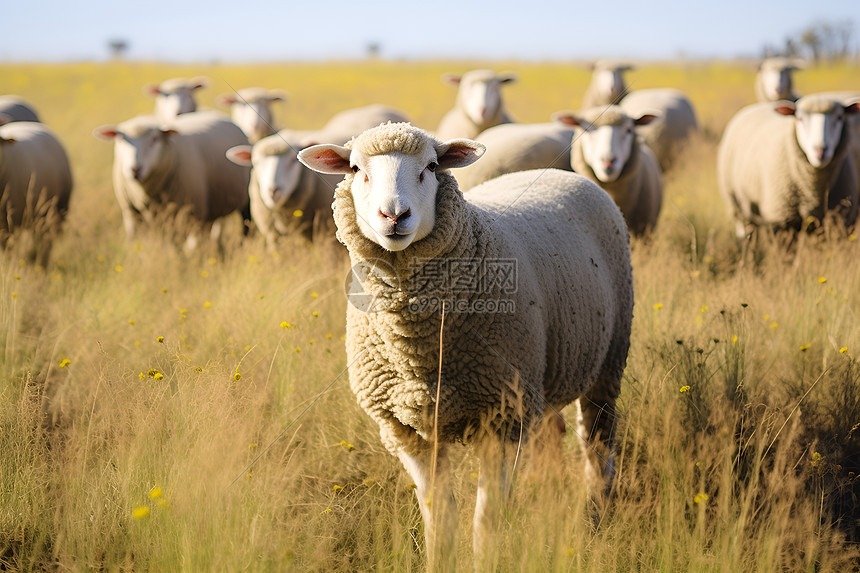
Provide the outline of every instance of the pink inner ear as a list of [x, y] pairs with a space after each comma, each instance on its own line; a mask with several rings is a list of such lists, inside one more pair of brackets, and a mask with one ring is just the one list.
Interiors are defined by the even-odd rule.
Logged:
[[774, 108], [776, 112], [787, 116], [791, 115], [795, 115], [795, 108], [790, 106], [778, 106]]
[[848, 114], [860, 113], [860, 102], [856, 102], [854, 103], [849, 105], [845, 107], [845, 112]]
[[580, 126], [580, 121], [576, 117], [569, 115], [559, 115], [554, 118], [558, 121], [566, 125], [573, 126]]
[[314, 161], [319, 163], [327, 167], [335, 169], [340, 168], [346, 168], [349, 166], [347, 161], [332, 149], [323, 149], [316, 153], [314, 153], [312, 157]]
[[656, 119], [656, 116], [651, 114], [646, 114], [634, 121], [635, 125], [640, 126], [648, 125], [649, 124]]
[[234, 153], [234, 156], [239, 159], [250, 162], [251, 160], [251, 152], [246, 150], [242, 150], [244, 151], [239, 151]]
[[156, 96], [160, 94], [161, 93], [160, 89], [158, 85], [153, 84], [148, 86], [145, 89], [146, 93], [147, 93], [152, 96]]
[[118, 136], [118, 132], [112, 128], [105, 128], [97, 131], [98, 135], [103, 138], [108, 139], [116, 138]]

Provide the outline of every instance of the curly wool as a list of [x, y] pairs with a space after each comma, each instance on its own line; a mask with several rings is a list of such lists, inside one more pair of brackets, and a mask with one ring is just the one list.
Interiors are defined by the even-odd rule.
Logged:
[[347, 148], [356, 150], [367, 156], [381, 155], [395, 152], [407, 155], [417, 155], [428, 146], [435, 146], [442, 143], [438, 139], [406, 122], [393, 123], [389, 121], [373, 129], [368, 130], [351, 139], [346, 145]]

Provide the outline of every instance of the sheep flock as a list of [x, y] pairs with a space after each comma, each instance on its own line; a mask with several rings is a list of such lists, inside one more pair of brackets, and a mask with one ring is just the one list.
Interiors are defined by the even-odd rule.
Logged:
[[[331, 254], [333, 269], [350, 268], [345, 285], [345, 368], [355, 400], [377, 427], [383, 447], [400, 461], [415, 491], [429, 570], [456, 570], [459, 519], [451, 451], [464, 444], [477, 460], [477, 500], [472, 519], [472, 550], [477, 568], [492, 569], [506, 508], [515, 488], [523, 450], [563, 447], [564, 434], [576, 436], [581, 477], [593, 514], [612, 506], [616, 486], [617, 410], [636, 320], [646, 314], [634, 293], [633, 252], [649, 252], [670, 203], [664, 188], [701, 158], [701, 141], [714, 144], [715, 186], [740, 253], [764, 236], [775, 236], [789, 261], [799, 242], [821, 240], [836, 245], [853, 239], [860, 205], [860, 89], [801, 93], [794, 78], [813, 66], [792, 58], [763, 59], [746, 98], [719, 134], [704, 128], [707, 106], [672, 85], [639, 87], [633, 79], [648, 64], [609, 59], [593, 63], [591, 85], [570, 97], [571, 107], [541, 110], [542, 122], [527, 123], [517, 91], [530, 80], [526, 74], [477, 68], [443, 75], [425, 78], [435, 89], [447, 91], [444, 114], [420, 126], [409, 116], [424, 116], [420, 110], [397, 101], [345, 103], [328, 120], [310, 128], [288, 122], [294, 86], [222, 85], [217, 77], [172, 78], [148, 85], [127, 96], [134, 105], [105, 107], [103, 120], [89, 127], [90, 154], [113, 166], [108, 175], [121, 221], [116, 230], [131, 246], [146, 249], [152, 232], [168, 234], [180, 260], [228, 256], [227, 228], [234, 224], [237, 244], [259, 243], [281, 264], [288, 266], [296, 244]], [[21, 256], [21, 266], [52, 270], [55, 245], [68, 232], [69, 202], [89, 188], [51, 124], [58, 118], [41, 112], [38, 99], [0, 94], [0, 246]], [[212, 88], [218, 110], [197, 102]]]

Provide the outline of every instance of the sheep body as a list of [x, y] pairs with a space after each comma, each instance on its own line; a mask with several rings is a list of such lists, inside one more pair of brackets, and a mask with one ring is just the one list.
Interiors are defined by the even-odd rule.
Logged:
[[458, 137], [474, 138], [483, 131], [497, 125], [514, 122], [505, 109], [501, 93], [501, 86], [516, 81], [516, 75], [509, 73], [497, 74], [489, 70], [471, 70], [461, 75], [449, 74], [443, 75], [443, 81], [459, 86], [455, 106], [444, 115], [436, 131], [436, 136], [443, 140]]
[[66, 151], [54, 133], [41, 122], [16, 121], [0, 126], [0, 229], [0, 239], [4, 245], [17, 228], [34, 228], [33, 252], [27, 255], [44, 265], [47, 261], [51, 246], [51, 234], [59, 231], [66, 214], [73, 184], [69, 161]]
[[728, 210], [734, 216], [738, 237], [744, 237], [754, 226], [769, 225], [779, 229], [801, 230], [811, 221], [822, 221], [828, 209], [839, 207], [844, 224], [851, 226], [857, 216], [857, 183], [853, 161], [849, 152], [853, 131], [845, 120], [835, 135], [838, 139], [832, 149], [832, 157], [823, 165], [813, 165], [798, 136], [798, 122], [790, 115], [783, 115], [788, 111], [829, 116], [831, 123], [838, 117], [846, 118], [846, 112], [857, 112], [857, 105], [848, 108], [828, 97], [811, 95], [803, 97], [794, 105], [787, 102], [765, 102], [750, 105], [740, 110], [728, 123], [718, 147], [717, 164], [718, 185]]
[[657, 158], [660, 165], [664, 171], [670, 168], [678, 156], [683, 144], [698, 128], [695, 111], [689, 99], [681, 91], [671, 88], [655, 88], [632, 91], [626, 95], [619, 105], [630, 117], [637, 117], [647, 113], [655, 114], [659, 119], [649, 124], [638, 128], [644, 140]]
[[[443, 555], [453, 554], [456, 508], [449, 491], [436, 490], [433, 513], [427, 502], [433, 487], [447, 480], [445, 445], [452, 442], [475, 442], [482, 466], [475, 517], [475, 555], [484, 555], [486, 535], [493, 522], [487, 483], [499, 476], [504, 484], [510, 468], [483, 456], [485, 443], [513, 444], [526, 437], [545, 413], [555, 411], [581, 397], [585, 434], [611, 474], [612, 415], [628, 350], [633, 302], [633, 287], [626, 224], [617, 208], [604, 191], [581, 175], [552, 169], [519, 172], [497, 177], [464, 196], [447, 168], [467, 164], [481, 154], [482, 145], [465, 139], [442, 142], [408, 124], [387, 124], [365, 132], [344, 147], [322, 145], [303, 150], [299, 158], [310, 166], [347, 175], [336, 191], [333, 207], [338, 238], [348, 248], [355, 270], [350, 291], [372, 298], [371, 307], [347, 307], [347, 349], [350, 384], [361, 406], [379, 424], [382, 441], [404, 464], [416, 483], [430, 553], [441, 545]], [[435, 303], [451, 303], [444, 317]], [[492, 311], [487, 304], [513, 303]], [[431, 225], [423, 228], [428, 213]], [[438, 459], [433, 445], [438, 438]]]
[[122, 212], [125, 228], [129, 237], [134, 237], [139, 218], [151, 219], [154, 209], [170, 204], [189, 209], [191, 217], [204, 224], [209, 224], [236, 211], [245, 211], [248, 207], [249, 168], [232, 164], [225, 156], [226, 150], [236, 145], [248, 142], [244, 133], [229, 119], [215, 112], [205, 111], [180, 115], [166, 126], [155, 116], [138, 116], [115, 126], [103, 126], [94, 132], [97, 137], [116, 141], [113, 175], [115, 193]]
[[24, 121], [33, 122], [39, 122], [40, 120], [34, 108], [22, 98], [12, 95], [4, 95], [0, 97], [0, 125], [10, 122]]
[[487, 150], [478, 162], [457, 171], [456, 175], [460, 188], [465, 191], [486, 181], [507, 173], [543, 168], [553, 168], [571, 171], [569, 149], [575, 130], [559, 123], [529, 124], [508, 123], [496, 126], [481, 132], [475, 140], [486, 146]]

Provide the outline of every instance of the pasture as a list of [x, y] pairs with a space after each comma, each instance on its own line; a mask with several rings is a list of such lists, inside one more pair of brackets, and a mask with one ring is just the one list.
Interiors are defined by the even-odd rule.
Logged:
[[[24, 264], [13, 249], [0, 259], [0, 570], [299, 571], [421, 571], [424, 566], [421, 518], [407, 473], [381, 445], [375, 424], [360, 410], [348, 386], [343, 345], [347, 259], [339, 248], [291, 240], [270, 254], [258, 234], [242, 241], [237, 224], [228, 230], [224, 256], [211, 247], [186, 257], [171, 243], [169, 232], [154, 227], [128, 243], [111, 185], [112, 146], [92, 138], [92, 128], [152, 110], [142, 86], [172, 77], [210, 76], [211, 84], [198, 94], [202, 107], [214, 108], [216, 95], [254, 85], [287, 90], [290, 99], [278, 109], [283, 126], [315, 129], [341, 109], [377, 102], [399, 107], [420, 127], [432, 130], [454, 101], [455, 91], [438, 80], [442, 73], [481, 67], [518, 72], [520, 81], [504, 89], [507, 110], [520, 122], [543, 122], [555, 111], [577, 108], [591, 73], [577, 63], [339, 62], [322, 64], [212, 65], [185, 66], [141, 63], [0, 65], [0, 91], [28, 99], [69, 150], [75, 184], [67, 223], [46, 269]], [[718, 137], [732, 113], [753, 100], [754, 66], [717, 62], [646, 64], [627, 75], [632, 89], [669, 86], [683, 90], [695, 104], [702, 129], [666, 179], [666, 198], [654, 237], [632, 243], [636, 304], [631, 347], [619, 402], [615, 494], [608, 510], [591, 512], [581, 478], [577, 438], [569, 431], [559, 472], [520, 471], [497, 555], [502, 571], [851, 571], [860, 561], [860, 288], [860, 240], [831, 230], [825, 240], [804, 236], [790, 255], [765, 232], [752, 250], [739, 245], [718, 193], [714, 172]], [[459, 563], [468, 569], [477, 467], [466, 448], [455, 448], [456, 496], [460, 504]], [[857, 89], [857, 64], [810, 68], [795, 75], [799, 92]]]

